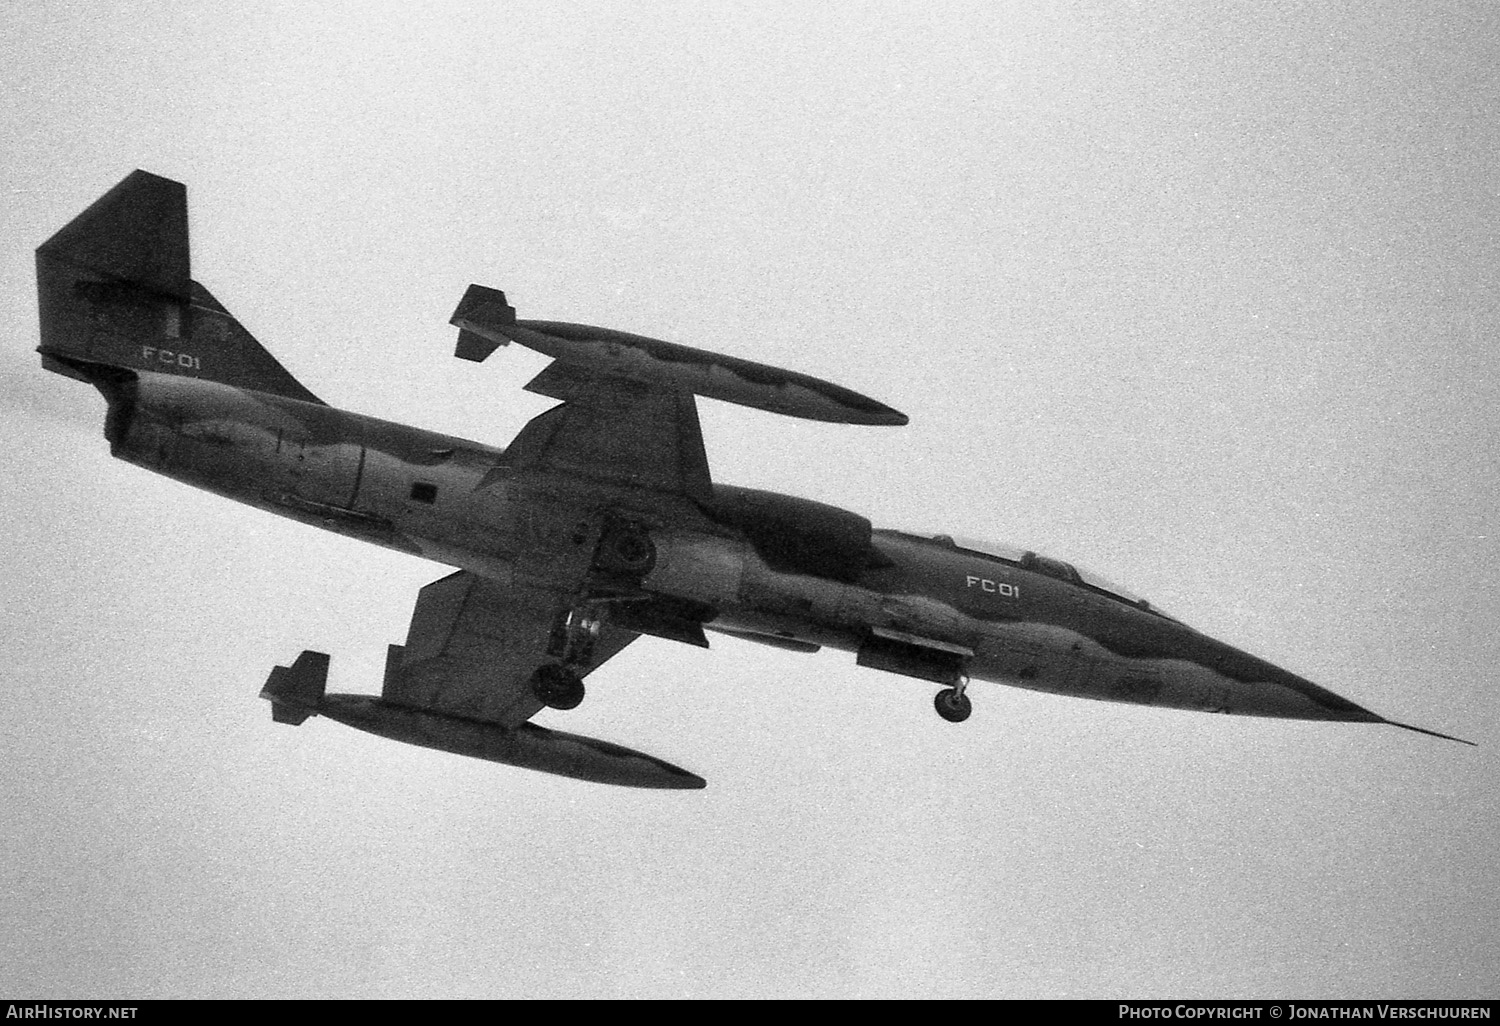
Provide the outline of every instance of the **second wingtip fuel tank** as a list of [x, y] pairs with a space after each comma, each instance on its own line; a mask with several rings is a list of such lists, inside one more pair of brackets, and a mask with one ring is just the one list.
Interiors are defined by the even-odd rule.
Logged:
[[480, 363], [499, 347], [513, 341], [557, 360], [541, 381], [558, 383], [546, 388], [534, 381], [531, 390], [566, 400], [576, 380], [602, 375], [635, 380], [784, 415], [824, 422], [898, 427], [909, 423], [906, 415], [857, 392], [805, 374], [617, 330], [564, 322], [519, 320], [502, 291], [471, 284], [449, 322], [461, 329], [455, 356]]

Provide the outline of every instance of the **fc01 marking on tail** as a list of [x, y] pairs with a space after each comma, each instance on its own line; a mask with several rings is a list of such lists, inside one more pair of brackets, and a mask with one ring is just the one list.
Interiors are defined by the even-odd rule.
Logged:
[[148, 346], [142, 346], [142, 359], [148, 362], [153, 361], [186, 369], [202, 370], [201, 359], [194, 355]]

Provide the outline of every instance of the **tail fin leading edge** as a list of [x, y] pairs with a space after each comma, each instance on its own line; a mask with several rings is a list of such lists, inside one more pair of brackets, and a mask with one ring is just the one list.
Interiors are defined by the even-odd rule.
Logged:
[[322, 401], [298, 382], [206, 289], [191, 279], [186, 191], [182, 184], [137, 169], [36, 250], [42, 362], [49, 369], [86, 381], [99, 381], [101, 367], [181, 374], [318, 404]]

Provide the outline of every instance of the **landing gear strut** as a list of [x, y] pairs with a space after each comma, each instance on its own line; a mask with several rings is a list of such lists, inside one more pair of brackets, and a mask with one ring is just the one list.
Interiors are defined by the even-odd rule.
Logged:
[[555, 664], [542, 665], [531, 678], [531, 689], [536, 698], [550, 708], [569, 711], [581, 704], [585, 694], [583, 676], [588, 672], [595, 642], [603, 626], [602, 608], [598, 604], [587, 603], [566, 609], [559, 614], [549, 637], [547, 654], [559, 661]]
[[[657, 552], [645, 525], [610, 514], [606, 521], [593, 556], [589, 585], [571, 599], [573, 604], [561, 610], [554, 621], [547, 643], [547, 656], [557, 661], [540, 667], [529, 682], [535, 698], [551, 708], [564, 711], [578, 707], [585, 695], [583, 679], [592, 668], [594, 647], [604, 626], [610, 604], [642, 597], [641, 581], [654, 567]], [[573, 538], [580, 544], [588, 535], [588, 524], [581, 522]]]
[[952, 686], [937, 693], [934, 698], [934, 705], [937, 712], [945, 721], [956, 723], [967, 720], [972, 712], [972, 704], [965, 692], [968, 680], [962, 678]]
[[594, 644], [602, 628], [604, 620], [601, 607], [595, 604], [587, 604], [566, 609], [558, 615], [549, 637], [547, 653], [569, 666], [587, 666], [592, 657]]

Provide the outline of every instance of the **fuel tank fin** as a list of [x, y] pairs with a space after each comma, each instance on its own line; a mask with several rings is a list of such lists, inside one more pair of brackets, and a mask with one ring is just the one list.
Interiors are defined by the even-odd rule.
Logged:
[[296, 726], [318, 713], [324, 700], [330, 658], [327, 654], [304, 650], [290, 667], [278, 666], [273, 669], [259, 696], [272, 702], [273, 721]]

